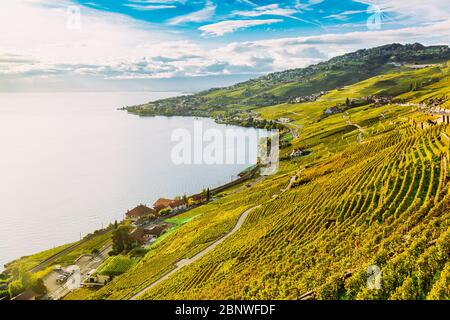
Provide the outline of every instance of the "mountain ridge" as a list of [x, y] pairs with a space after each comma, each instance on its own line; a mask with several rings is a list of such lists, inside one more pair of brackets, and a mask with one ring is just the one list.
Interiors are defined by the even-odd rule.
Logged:
[[310, 95], [363, 81], [377, 75], [396, 71], [402, 68], [403, 64], [435, 63], [450, 60], [450, 47], [445, 45], [435, 46], [427, 46], [417, 43], [403, 45], [398, 43], [394, 43], [368, 49], [362, 49], [332, 58], [326, 61], [303, 68], [290, 69], [269, 74], [230, 86], [221, 88], [214, 88], [191, 95], [182, 96], [154, 101], [142, 105], [124, 108], [130, 112], [142, 116], [161, 115], [202, 116], [209, 116], [219, 113], [225, 113], [235, 109], [242, 110], [249, 110], [260, 107], [284, 103], [296, 98]]

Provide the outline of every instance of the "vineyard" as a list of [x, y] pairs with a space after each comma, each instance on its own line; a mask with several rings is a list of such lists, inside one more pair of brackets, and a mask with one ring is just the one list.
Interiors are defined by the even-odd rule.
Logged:
[[[125, 257], [111, 258], [103, 264], [103, 272], [116, 276], [111, 282], [97, 291], [81, 290], [71, 293], [70, 298], [83, 299], [130, 299], [140, 292], [139, 299], [299, 299], [305, 295], [317, 299], [450, 299], [450, 178], [449, 171], [450, 149], [450, 125], [442, 120], [442, 115], [427, 105], [430, 99], [441, 101], [441, 110], [447, 107], [450, 93], [449, 63], [418, 69], [402, 68], [395, 73], [381, 74], [354, 84], [328, 91], [315, 101], [302, 103], [286, 103], [258, 108], [254, 110], [265, 119], [291, 118], [291, 126], [299, 128], [298, 137], [290, 136], [291, 147], [281, 149], [280, 169], [277, 174], [260, 179], [251, 186], [240, 186], [224, 191], [214, 201], [171, 218], [172, 228], [152, 245], [145, 256], [136, 263]], [[211, 251], [179, 269], [163, 281], [155, 282], [173, 270], [178, 262], [194, 257], [229, 233], [244, 212], [250, 212], [241, 227]], [[350, 100], [365, 100], [369, 96], [389, 96], [388, 102], [380, 104], [369, 102], [349, 107], [340, 112], [327, 114], [323, 111]], [[376, 289], [367, 283], [371, 275], [367, 270], [378, 270]], [[303, 156], [292, 158], [288, 155], [295, 147], [309, 151]]]
[[[182, 298], [295, 299], [304, 292], [314, 290], [318, 299], [396, 299], [420, 299], [436, 297], [445, 289], [445, 278], [448, 274], [448, 257], [450, 249], [449, 215], [448, 210], [450, 197], [447, 190], [447, 174], [448, 142], [440, 138], [440, 133], [448, 131], [446, 127], [437, 127], [420, 132], [415, 132], [405, 123], [400, 130], [387, 132], [361, 147], [353, 147], [317, 166], [303, 171], [304, 179], [311, 181], [266, 203], [252, 214], [244, 228], [218, 250], [191, 266], [179, 272], [167, 281], [148, 291], [145, 298], [155, 299], [164, 298], [178, 299]], [[381, 290], [366, 290], [366, 267], [376, 264], [382, 271]]]
[[99, 274], [111, 276], [116, 276], [126, 272], [127, 271], [133, 266], [134, 261], [126, 256], [119, 255], [117, 256], [110, 257], [104, 261], [97, 271]]

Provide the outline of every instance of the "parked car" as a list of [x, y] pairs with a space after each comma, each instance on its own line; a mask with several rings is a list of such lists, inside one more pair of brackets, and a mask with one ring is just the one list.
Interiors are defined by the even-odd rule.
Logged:
[[56, 280], [56, 282], [60, 284], [64, 283], [67, 279], [68, 277], [65, 275], [60, 275]]
[[67, 280], [73, 273], [73, 271], [70, 272], [66, 271], [62, 271], [62, 273], [56, 280], [57, 283], [61, 284], [67, 281]]

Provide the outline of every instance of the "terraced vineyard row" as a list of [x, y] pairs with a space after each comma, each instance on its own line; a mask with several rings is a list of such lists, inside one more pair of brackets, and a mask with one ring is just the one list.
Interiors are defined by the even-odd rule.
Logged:
[[[147, 292], [145, 298], [153, 299], [164, 298], [236, 298], [240, 299], [295, 298], [307, 291], [314, 290], [318, 298], [335, 299], [366, 298], [430, 298], [442, 292], [442, 276], [448, 275], [449, 235], [449, 218], [448, 209], [450, 197], [447, 190], [447, 174], [448, 142], [440, 138], [440, 133], [448, 131], [448, 127], [442, 125], [420, 130], [412, 130], [410, 124], [403, 124], [395, 131], [387, 130], [360, 146], [354, 146], [317, 166], [312, 166], [301, 173], [307, 182], [264, 203], [262, 208], [255, 211], [240, 231], [214, 252], [182, 270], [168, 280]], [[366, 284], [366, 268], [370, 265], [377, 265], [382, 270], [382, 290], [368, 290]]]

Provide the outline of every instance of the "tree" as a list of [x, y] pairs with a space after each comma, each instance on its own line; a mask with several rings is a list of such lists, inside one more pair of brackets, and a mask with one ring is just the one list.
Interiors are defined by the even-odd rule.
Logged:
[[345, 106], [350, 106], [350, 100], [347, 96], [346, 100], [345, 104], [347, 105]]
[[117, 229], [118, 228], [118, 224], [117, 220], [115, 220], [114, 225], [114, 229]]
[[47, 288], [44, 283], [42, 279], [40, 278], [33, 280], [33, 284], [31, 288], [34, 292], [40, 295], [43, 295], [47, 293]]
[[12, 298], [18, 295], [24, 291], [25, 290], [20, 279], [18, 279], [9, 283], [8, 290], [9, 296]]
[[129, 226], [119, 226], [118, 228], [113, 231], [112, 239], [113, 243], [113, 250], [117, 253], [118, 253], [132, 249], [134, 242], [134, 240], [131, 234], [131, 227]]
[[42, 279], [38, 278], [33, 278], [30, 272], [26, 270], [22, 264], [17, 271], [17, 279], [11, 282], [8, 287], [8, 292], [11, 298], [16, 296], [23, 292], [27, 289], [31, 288], [35, 293], [40, 294], [44, 294], [48, 291], [44, 284]]
[[22, 264], [19, 268], [19, 278], [24, 288], [29, 288], [32, 284], [32, 278], [31, 273], [27, 271], [23, 265]]
[[170, 208], [166, 208], [164, 209], [163, 209], [159, 211], [159, 215], [163, 216], [168, 214], [172, 211], [171, 210]]
[[210, 190], [211, 189], [207, 188], [206, 193], [206, 200], [209, 201], [210, 199]]
[[207, 189], [203, 188], [201, 194], [201, 199], [204, 200], [206, 199], [206, 190]]

